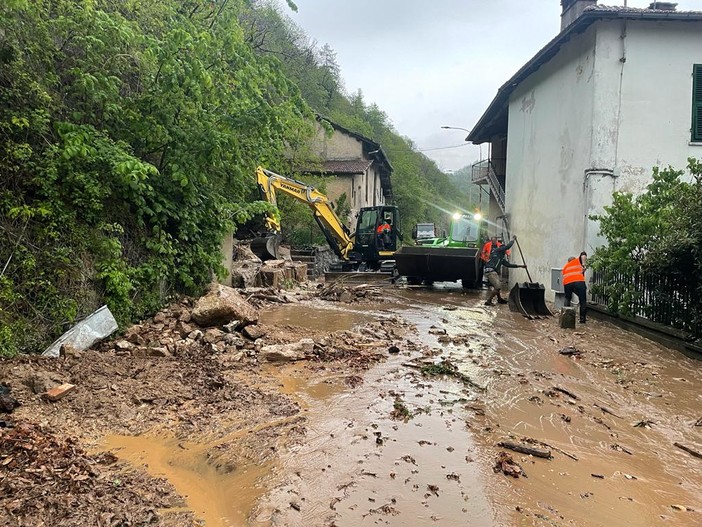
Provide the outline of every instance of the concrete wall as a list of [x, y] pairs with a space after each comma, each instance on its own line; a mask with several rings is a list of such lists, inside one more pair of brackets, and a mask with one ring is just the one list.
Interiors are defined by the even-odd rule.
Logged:
[[626, 61], [623, 68], [622, 83], [622, 99], [618, 146], [614, 163], [619, 176], [617, 181], [619, 189], [636, 193], [641, 192], [650, 181], [652, 166], [686, 168], [688, 157], [702, 158], [702, 144], [691, 144], [692, 65], [702, 63], [702, 23], [660, 23], [636, 21], [627, 23], [624, 49]]
[[[584, 169], [590, 166], [595, 66], [595, 33], [592, 29], [565, 45], [558, 56], [545, 65], [517, 88], [510, 99], [507, 150], [506, 179], [506, 208], [512, 232], [517, 235], [533, 280], [550, 285], [550, 268], [563, 266], [570, 254], [577, 254], [582, 250], [585, 207], [583, 196]], [[527, 277], [523, 270], [511, 270], [511, 281], [526, 281]]]
[[[506, 203], [513, 232], [518, 235], [534, 280], [546, 284], [549, 299], [549, 268], [562, 266], [569, 255], [576, 255], [583, 249], [591, 253], [602, 243], [596, 223], [588, 219], [589, 215], [602, 212], [614, 190], [641, 193], [651, 180], [652, 166], [685, 168], [689, 157], [702, 157], [702, 144], [690, 144], [693, 63], [702, 63], [702, 33], [698, 24], [639, 21], [607, 21], [596, 24], [564, 45], [559, 54], [518, 87], [510, 98], [507, 155]], [[522, 276], [512, 275], [521, 282]]]

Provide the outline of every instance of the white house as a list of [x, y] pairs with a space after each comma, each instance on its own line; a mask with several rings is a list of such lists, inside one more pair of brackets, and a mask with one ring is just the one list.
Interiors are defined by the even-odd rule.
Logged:
[[391, 175], [393, 168], [379, 144], [368, 138], [320, 117], [318, 121], [323, 121], [331, 126], [331, 134], [327, 128], [319, 124], [317, 134], [312, 145], [312, 150], [321, 160], [321, 168], [300, 168], [305, 173], [331, 176], [326, 186], [326, 193], [330, 200], [337, 201], [344, 193], [351, 210], [348, 218], [341, 218], [353, 231], [356, 216], [360, 208], [385, 204], [392, 199]]
[[[598, 236], [598, 225], [587, 218], [610, 203], [613, 190], [639, 192], [651, 181], [652, 166], [686, 168], [688, 157], [702, 157], [702, 12], [677, 12], [675, 3], [654, 2], [648, 9], [598, 6], [596, 0], [562, 0], [562, 31], [500, 88], [496, 96], [466, 139], [476, 144], [490, 143], [491, 158], [473, 171], [474, 181], [491, 185], [490, 218], [499, 224], [504, 216], [521, 243], [533, 280], [546, 283], [547, 297], [552, 299], [550, 269], [563, 266], [569, 256], [584, 250], [591, 254], [602, 241]], [[523, 270], [512, 274], [514, 280], [524, 281]]]

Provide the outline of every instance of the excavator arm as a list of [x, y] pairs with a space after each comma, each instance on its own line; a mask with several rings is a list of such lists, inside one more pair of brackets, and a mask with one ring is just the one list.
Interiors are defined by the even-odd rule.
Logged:
[[[328, 243], [334, 252], [343, 260], [349, 260], [354, 246], [354, 239], [347, 227], [343, 224], [334, 211], [328, 198], [315, 188], [305, 183], [283, 176], [271, 171], [258, 167], [256, 171], [257, 182], [263, 199], [272, 204], [277, 206], [276, 197], [276, 192], [281, 192], [307, 204], [310, 208], [317, 223], [323, 232]], [[269, 214], [266, 219], [266, 226], [270, 232], [280, 235], [281, 230], [280, 220]]]

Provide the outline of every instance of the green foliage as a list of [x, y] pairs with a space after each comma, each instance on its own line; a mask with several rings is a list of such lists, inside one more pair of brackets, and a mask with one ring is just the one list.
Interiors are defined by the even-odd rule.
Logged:
[[[652, 181], [643, 194], [634, 197], [631, 193], [614, 192], [612, 205], [605, 207], [605, 214], [591, 217], [600, 222], [600, 231], [607, 241], [607, 245], [598, 249], [590, 262], [593, 269], [603, 275], [604, 283], [593, 287], [593, 292], [606, 296], [609, 310], [627, 315], [639, 314], [648, 315], [653, 306], [666, 305], [676, 306], [690, 314], [693, 325], [698, 327], [702, 321], [702, 307], [698, 301], [686, 306], [679, 305], [682, 297], [700, 298], [702, 291], [702, 174], [702, 163], [692, 158], [687, 161], [691, 178], [684, 178], [684, 172], [670, 167], [660, 170], [654, 167]], [[639, 283], [643, 276], [667, 278], [668, 285], [653, 286], [646, 301], [641, 303], [642, 293]]]
[[[412, 226], [419, 222], [434, 222], [440, 230], [447, 230], [450, 215], [458, 210], [473, 211], [472, 197], [464, 186], [459, 186], [438, 168], [435, 163], [419, 152], [410, 139], [398, 135], [386, 114], [375, 104], [366, 104], [361, 90], [348, 96], [344, 93], [340, 70], [335, 53], [327, 44], [320, 48], [288, 18], [281, 8], [269, 3], [264, 3], [257, 8], [245, 13], [242, 24], [246, 29], [246, 39], [258, 55], [280, 57], [286, 74], [296, 83], [307, 103], [320, 114], [346, 128], [380, 143], [393, 166], [392, 180], [395, 204], [399, 206], [403, 232], [411, 232]], [[292, 235], [292, 241], [302, 240], [305, 244], [317, 237], [320, 243], [324, 243], [316, 227], [309, 231], [306, 224], [300, 233]], [[291, 168], [305, 164], [292, 162]], [[346, 217], [337, 210], [341, 218]]]
[[313, 130], [312, 115], [298, 88], [283, 73], [279, 59], [253, 53], [238, 19], [251, 8], [242, 0], [223, 2], [152, 0], [122, 2], [66, 0], [31, 2], [16, 0], [0, 4], [0, 193], [0, 352], [36, 351], [105, 301], [122, 324], [155, 310], [174, 293], [197, 293], [220, 271], [222, 235], [270, 206], [249, 201], [255, 164], [281, 164], [287, 153], [306, 143]]

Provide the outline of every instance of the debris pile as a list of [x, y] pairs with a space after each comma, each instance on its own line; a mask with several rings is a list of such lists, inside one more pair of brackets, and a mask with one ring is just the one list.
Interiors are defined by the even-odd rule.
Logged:
[[[161, 519], [157, 511], [183, 505], [176, 500], [172, 487], [167, 482], [128, 472], [117, 463], [114, 455], [107, 453], [92, 456], [85, 453], [72, 438], [58, 438], [37, 424], [21, 423], [11, 430], [0, 431], [0, 493], [3, 497], [3, 507], [0, 511], [0, 522], [4, 525], [126, 525], [138, 526], [159, 523]], [[178, 513], [180, 522], [192, 522], [192, 514]]]
[[363, 301], [369, 301], [375, 303], [381, 303], [385, 301], [386, 297], [380, 287], [374, 286], [367, 284], [361, 284], [353, 286], [345, 284], [343, 280], [336, 280], [321, 287], [317, 293], [317, 296], [325, 300], [335, 301], [349, 303]]

